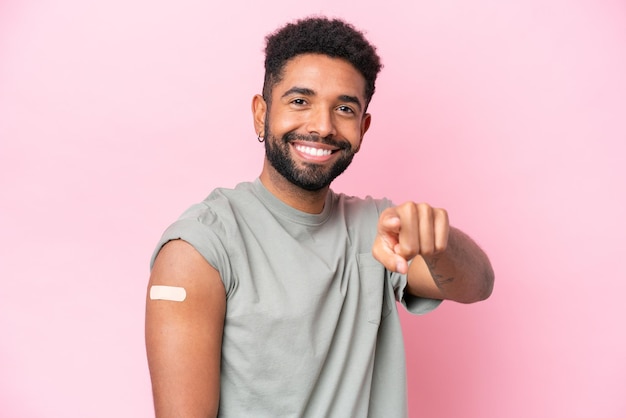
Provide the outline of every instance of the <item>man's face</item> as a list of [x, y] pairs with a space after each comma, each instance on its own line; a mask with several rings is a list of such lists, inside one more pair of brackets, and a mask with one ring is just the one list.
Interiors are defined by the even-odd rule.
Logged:
[[365, 81], [362, 75], [347, 61], [318, 54], [304, 54], [291, 59], [284, 68], [282, 80], [274, 85], [271, 100], [265, 118], [265, 137], [266, 157], [275, 170], [292, 183], [306, 190], [314, 191], [326, 187], [349, 166], [355, 154], [359, 149], [363, 135], [369, 126], [370, 116], [365, 113]]

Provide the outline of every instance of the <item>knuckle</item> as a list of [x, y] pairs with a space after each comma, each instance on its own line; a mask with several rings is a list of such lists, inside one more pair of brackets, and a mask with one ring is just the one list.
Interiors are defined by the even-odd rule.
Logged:
[[433, 209], [429, 204], [425, 203], [419, 203], [418, 206], [418, 211], [423, 214], [429, 214], [433, 212]]
[[417, 207], [416, 203], [410, 201], [403, 203], [399, 208], [401, 212], [409, 216], [414, 216], [417, 212]]
[[425, 255], [427, 256], [435, 254], [435, 248], [433, 245], [429, 245], [427, 246], [422, 246], [421, 250], [420, 248], [420, 253], [421, 255]]
[[404, 258], [411, 258], [413, 257], [420, 252], [420, 249], [418, 245], [413, 243], [408, 243], [400, 246], [397, 253]]

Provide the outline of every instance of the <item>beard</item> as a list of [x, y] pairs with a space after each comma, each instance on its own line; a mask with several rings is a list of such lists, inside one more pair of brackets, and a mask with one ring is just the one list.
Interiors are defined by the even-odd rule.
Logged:
[[[278, 173], [291, 183], [307, 191], [317, 191], [330, 185], [333, 180], [345, 171], [350, 164], [356, 152], [352, 150], [351, 144], [347, 141], [338, 141], [313, 135], [300, 135], [293, 132], [289, 132], [279, 138], [272, 135], [269, 131], [269, 127], [266, 122], [265, 133], [265, 146], [266, 158]], [[326, 144], [340, 148], [335, 152], [341, 154], [331, 166], [309, 162], [299, 164], [291, 157], [290, 141], [299, 140]]]

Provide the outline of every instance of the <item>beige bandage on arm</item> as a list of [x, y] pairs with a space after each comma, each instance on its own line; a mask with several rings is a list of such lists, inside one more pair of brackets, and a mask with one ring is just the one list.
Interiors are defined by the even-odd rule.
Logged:
[[153, 285], [150, 289], [150, 300], [164, 300], [180, 302], [184, 301], [186, 297], [186, 290], [182, 287], [169, 286], [159, 285]]

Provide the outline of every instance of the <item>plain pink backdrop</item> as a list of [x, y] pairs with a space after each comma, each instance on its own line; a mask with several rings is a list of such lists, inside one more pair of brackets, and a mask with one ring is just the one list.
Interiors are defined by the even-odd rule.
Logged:
[[436, 1], [319, 1], [311, 5], [290, 1], [243, 2], [115, 0], [106, 2], [5, 0], [0, 5], [0, 416], [14, 418], [151, 417], [151, 393], [143, 340], [143, 316], [149, 257], [162, 230], [191, 204], [204, 198], [212, 188], [255, 178], [260, 172], [263, 153], [252, 126], [249, 103], [262, 84], [263, 36], [288, 20], [319, 13], [346, 18], [362, 29], [377, 46], [385, 64], [372, 105], [373, 124], [351, 169], [333, 185], [337, 191], [427, 202], [449, 209], [452, 222], [468, 232], [489, 252], [498, 278], [492, 299], [470, 307], [449, 303], [423, 317], [402, 316], [407, 346], [411, 417], [447, 418], [626, 417], [625, 255], [626, 251], [626, 3], [616, 0]]

